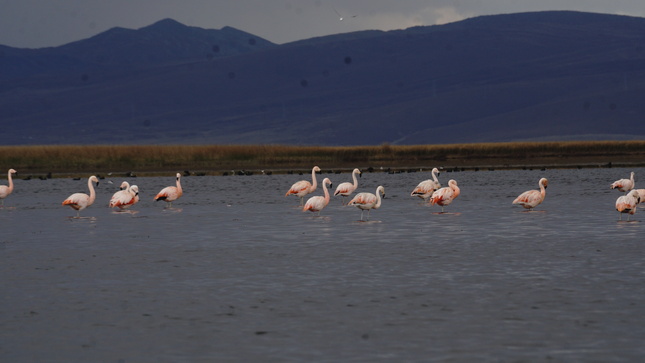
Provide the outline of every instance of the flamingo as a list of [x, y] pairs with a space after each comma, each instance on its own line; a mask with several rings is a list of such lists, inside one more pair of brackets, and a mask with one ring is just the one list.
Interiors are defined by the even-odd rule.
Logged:
[[329, 203], [330, 199], [329, 192], [327, 188], [327, 183], [331, 188], [332, 184], [330, 178], [325, 178], [322, 183], [324, 193], [324, 197], [320, 196], [314, 196], [308, 199], [306, 203], [303, 208], [303, 212], [305, 211], [318, 212], [318, 215], [320, 215], [320, 211]]
[[432, 193], [430, 200], [431, 205], [439, 204], [442, 208], [442, 214], [444, 211], [444, 207], [452, 203], [452, 201], [460, 195], [460, 189], [457, 185], [457, 182], [451, 178], [448, 183], [448, 187], [444, 187], [437, 190]]
[[77, 211], [77, 218], [80, 218], [80, 211], [86, 208], [94, 203], [96, 195], [94, 190], [93, 181], [98, 187], [99, 181], [96, 176], [90, 176], [88, 179], [88, 187], [90, 194], [88, 195], [84, 193], [75, 193], [71, 195], [65, 200], [62, 203], [62, 205], [68, 205]]
[[438, 180], [437, 176], [441, 174], [437, 168], [432, 168], [432, 179], [428, 179], [419, 183], [416, 188], [412, 191], [411, 196], [418, 196], [426, 201], [432, 196], [433, 192], [442, 187]]
[[124, 181], [121, 185], [120, 190], [115, 193], [112, 197], [109, 203], [109, 207], [112, 208], [117, 207], [121, 209], [126, 209], [135, 204], [139, 201], [138, 191], [138, 186], [134, 185], [130, 186], [128, 182]]
[[316, 190], [317, 186], [316, 172], [320, 172], [322, 170], [318, 166], [314, 166], [311, 173], [312, 175], [312, 179], [313, 183], [308, 182], [310, 181], [302, 180], [297, 182], [293, 184], [289, 190], [284, 196], [295, 195], [300, 198], [300, 205], [302, 206], [304, 201], [303, 199], [305, 195], [309, 194]]
[[349, 182], [344, 182], [339, 184], [333, 196], [340, 195], [343, 197], [343, 205], [346, 197], [352, 194], [356, 190], [358, 186], [358, 182], [356, 177], [357, 173], [360, 177], [362, 175], [361, 171], [356, 167], [352, 172], [353, 184]]
[[179, 198], [183, 195], [183, 191], [180, 182], [181, 174], [177, 172], [176, 177], [176, 186], [169, 186], [164, 188], [155, 196], [154, 200], [156, 201], [163, 200], [167, 202], [167, 208], [171, 208], [173, 202]]
[[14, 189], [14, 186], [12, 178], [12, 174], [17, 173], [15, 169], [9, 169], [8, 172], [8, 186], [2, 185], [0, 185], [0, 206], [4, 206], [4, 199], [12, 193]]
[[635, 185], [634, 178], [634, 172], [631, 172], [630, 177], [630, 179], [622, 179], [618, 180], [611, 184], [611, 189], [617, 189], [622, 192], [626, 193], [633, 189]]
[[622, 220], [622, 214], [627, 212], [628, 216], [628, 222], [630, 219], [630, 215], [632, 215], [636, 212], [637, 206], [641, 201], [638, 191], [632, 189], [628, 194], [619, 197], [616, 201], [616, 209], [620, 214], [620, 220]]
[[364, 210], [368, 210], [367, 220], [369, 220], [370, 214], [371, 209], [378, 209], [381, 205], [381, 193], [385, 198], [385, 192], [383, 186], [378, 186], [376, 190], [376, 194], [364, 192], [358, 194], [346, 205], [351, 206], [355, 206], [361, 209], [361, 222], [363, 219], [363, 214]]
[[546, 189], [548, 185], [548, 180], [545, 178], [541, 178], [538, 183], [541, 190], [530, 190], [523, 193], [516, 198], [511, 204], [518, 204], [527, 209], [531, 210], [544, 201], [546, 193]]

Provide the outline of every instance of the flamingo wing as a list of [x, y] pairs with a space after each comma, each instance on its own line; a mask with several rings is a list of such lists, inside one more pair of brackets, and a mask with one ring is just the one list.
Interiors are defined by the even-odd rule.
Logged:
[[342, 182], [344, 183], [339, 184], [334, 194], [335, 195], [339, 195], [347, 196], [352, 193], [355, 189], [353, 183], [346, 182]]
[[616, 204], [616, 210], [622, 213], [626, 213], [633, 214], [635, 213], [636, 205], [635, 201], [630, 198], [626, 196], [622, 196], [617, 199]]
[[285, 195], [286, 196], [292, 195], [296, 195], [300, 197], [305, 195], [308, 194], [311, 187], [311, 183], [310, 182], [305, 180], [301, 180], [301, 181], [294, 183], [289, 190]]
[[303, 211], [308, 211], [317, 212], [321, 210], [326, 206], [325, 199], [324, 197], [320, 196], [315, 196], [310, 198], [309, 198], [303, 208]]
[[11, 191], [9, 187], [5, 185], [0, 185], [0, 199], [5, 198], [11, 193]]
[[622, 192], [625, 192], [630, 190], [633, 188], [633, 184], [631, 180], [629, 179], [621, 179], [616, 181], [611, 185], [611, 189], [617, 189]]
[[359, 193], [347, 204], [350, 205], [354, 205], [362, 209], [366, 209], [370, 208], [375, 205], [377, 201], [377, 197], [374, 194], [370, 193]]
[[77, 210], [81, 210], [86, 208], [89, 204], [90, 196], [86, 194], [82, 193], [75, 193], [70, 196], [65, 200], [62, 203], [62, 205], [68, 205], [74, 209]]
[[433, 192], [439, 188], [439, 185], [433, 180], [429, 179], [419, 183], [412, 192], [410, 196], [418, 196], [426, 198], [430, 196]]
[[540, 191], [535, 190], [531, 190], [525, 192], [521, 194], [514, 200], [512, 204], [517, 204], [521, 205], [526, 208], [532, 208], [540, 204], [543, 200], [542, 196]]
[[157, 201], [161, 200], [168, 201], [173, 201], [179, 198], [181, 195], [178, 190], [177, 187], [170, 186], [165, 188], [164, 188], [155, 196], [154, 200]]
[[122, 190], [115, 193], [112, 197], [109, 203], [110, 208], [116, 207], [123, 208], [130, 206], [135, 203], [135, 199], [131, 193], [125, 190]]
[[437, 190], [432, 194], [430, 201], [432, 205], [437, 204], [441, 206], [449, 205], [454, 198], [454, 194], [453, 190], [449, 187], [445, 187]]

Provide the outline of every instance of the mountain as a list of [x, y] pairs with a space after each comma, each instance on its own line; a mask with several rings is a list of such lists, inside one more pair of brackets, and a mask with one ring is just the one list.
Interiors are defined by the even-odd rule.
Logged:
[[321, 37], [280, 45], [234, 29], [207, 30], [186, 26], [168, 19], [137, 30], [115, 28], [91, 38], [59, 47], [31, 50], [0, 47], [0, 65], [11, 64], [15, 72], [0, 73], [1, 143], [6, 144], [161, 144], [178, 143], [360, 145], [388, 143], [395, 144], [458, 143], [536, 140], [608, 140], [645, 139], [645, 103], [641, 102], [645, 84], [645, 18], [577, 12], [539, 12], [476, 17], [455, 23], [390, 31], [367, 31]]

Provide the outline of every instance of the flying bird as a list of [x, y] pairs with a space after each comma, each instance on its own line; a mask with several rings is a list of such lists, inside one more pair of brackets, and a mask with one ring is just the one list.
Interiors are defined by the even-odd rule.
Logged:
[[[333, 11], [336, 13], [339, 18], [339, 21], [343, 21], [344, 18], [343, 17], [336, 9], [332, 7]], [[352, 15], [351, 18], [355, 18], [358, 16], [356, 15]]]
[[293, 184], [289, 190], [284, 196], [295, 195], [300, 198], [300, 205], [302, 206], [304, 202], [304, 196], [311, 193], [316, 190], [317, 186], [316, 172], [320, 172], [322, 170], [318, 166], [314, 166], [311, 171], [313, 184], [308, 181], [304, 180], [299, 181]]
[[622, 220], [622, 214], [625, 213], [628, 215], [628, 222], [630, 219], [630, 215], [632, 215], [636, 212], [637, 206], [641, 201], [638, 191], [633, 190], [623, 196], [620, 196], [616, 201], [616, 209], [619, 213], [620, 219], [618, 220]]
[[381, 204], [381, 195], [385, 196], [384, 186], [378, 186], [376, 190], [376, 194], [365, 192], [359, 193], [346, 205], [351, 206], [355, 206], [361, 209], [361, 222], [363, 219], [363, 211], [368, 210], [367, 220], [369, 220], [371, 210], [380, 208]]
[[530, 190], [523, 193], [518, 196], [512, 203], [520, 205], [525, 208], [531, 210], [544, 201], [546, 193], [545, 191], [548, 185], [548, 180], [545, 178], [541, 178], [538, 183], [540, 190]]
[[77, 211], [77, 218], [80, 218], [80, 211], [86, 208], [94, 203], [96, 196], [93, 183], [95, 183], [98, 187], [99, 181], [96, 176], [90, 176], [88, 179], [88, 187], [90, 194], [80, 193], [75, 193], [71, 195], [65, 200], [62, 203], [62, 205], [68, 205]]
[[4, 199], [12, 193], [14, 189], [14, 186], [12, 178], [12, 174], [17, 173], [15, 169], [9, 169], [8, 172], [8, 186], [4, 185], [0, 185], [0, 206], [4, 206]]
[[176, 186], [169, 186], [164, 188], [155, 196], [154, 200], [157, 201], [162, 200], [167, 202], [167, 208], [172, 208], [172, 202], [179, 198], [183, 195], [183, 191], [180, 182], [181, 174], [177, 172], [176, 177]]
[[442, 188], [437, 176], [441, 174], [437, 168], [433, 168], [431, 174], [433, 179], [428, 179], [423, 181], [418, 184], [416, 188], [412, 191], [411, 196], [417, 196], [421, 198], [426, 201], [428, 200], [437, 189]]
[[361, 171], [356, 167], [352, 172], [353, 183], [348, 182], [344, 182], [339, 184], [333, 196], [341, 195], [343, 198], [343, 205], [346, 197], [352, 194], [358, 187], [358, 183], [356, 175], [362, 176]]
[[323, 192], [324, 190], [324, 196], [314, 196], [308, 199], [303, 208], [303, 212], [305, 211], [318, 212], [318, 215], [320, 215], [320, 211], [329, 203], [330, 199], [329, 192], [327, 188], [327, 183], [331, 187], [332, 183], [329, 178], [325, 178], [322, 182]]
[[448, 187], [444, 187], [437, 190], [431, 195], [430, 200], [431, 205], [439, 204], [442, 208], [442, 214], [444, 211], [444, 207], [452, 203], [452, 201], [460, 195], [460, 189], [457, 184], [455, 180], [451, 179], [448, 183]]
[[611, 184], [611, 189], [617, 189], [622, 192], [628, 192], [634, 188], [635, 184], [634, 177], [635, 173], [631, 171], [630, 178], [631, 179], [622, 179], [618, 180]]

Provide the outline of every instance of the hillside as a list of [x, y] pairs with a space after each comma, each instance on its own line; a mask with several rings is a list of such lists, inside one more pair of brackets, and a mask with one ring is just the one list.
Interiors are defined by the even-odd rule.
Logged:
[[484, 142], [535, 140], [608, 140], [645, 139], [645, 106], [641, 100], [645, 86], [645, 19], [622, 16], [571, 12], [540, 12], [478, 17], [451, 24], [385, 32], [373, 31], [333, 35], [276, 46], [260, 38], [228, 27], [218, 31], [188, 27], [168, 19], [138, 30], [116, 28], [86, 40], [58, 47], [33, 50], [0, 47], [0, 73], [1, 144], [163, 144], [176, 143], [361, 145]]

